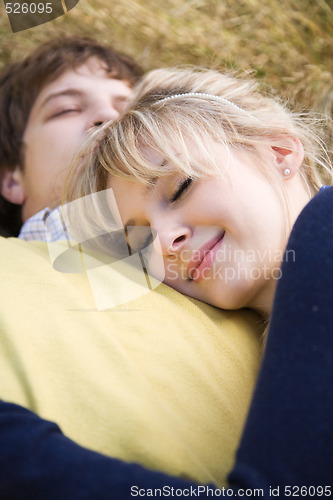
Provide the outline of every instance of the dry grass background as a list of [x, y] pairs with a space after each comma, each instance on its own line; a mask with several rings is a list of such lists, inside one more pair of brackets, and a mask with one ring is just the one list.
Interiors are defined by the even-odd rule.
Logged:
[[77, 6], [65, 15], [41, 26], [17, 33], [12, 34], [2, 1], [0, 8], [0, 64], [20, 58], [48, 37], [64, 33], [87, 34], [109, 43], [135, 57], [146, 70], [156, 67], [183, 64], [213, 66], [220, 69], [249, 70], [267, 86], [274, 88], [276, 92], [298, 103], [299, 107], [305, 109], [311, 107], [333, 113], [333, 0], [80, 0]]

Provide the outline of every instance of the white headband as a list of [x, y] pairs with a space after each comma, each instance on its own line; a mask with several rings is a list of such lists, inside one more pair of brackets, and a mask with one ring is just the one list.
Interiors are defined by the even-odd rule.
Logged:
[[238, 110], [244, 113], [248, 113], [251, 116], [247, 111], [242, 108], [241, 108], [231, 101], [221, 96], [206, 93], [196, 92], [188, 92], [186, 93], [181, 93], [165, 97], [154, 103], [155, 105], [163, 103], [169, 100], [171, 100], [183, 97], [204, 97], [219, 100], [232, 106]]

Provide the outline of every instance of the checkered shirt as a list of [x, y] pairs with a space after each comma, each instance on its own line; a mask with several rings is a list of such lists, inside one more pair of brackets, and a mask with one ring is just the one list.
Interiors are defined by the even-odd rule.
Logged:
[[23, 225], [18, 236], [20, 238], [27, 241], [44, 241], [51, 242], [68, 239], [68, 234], [63, 224], [61, 217], [60, 207], [53, 210], [46, 208], [29, 218]]

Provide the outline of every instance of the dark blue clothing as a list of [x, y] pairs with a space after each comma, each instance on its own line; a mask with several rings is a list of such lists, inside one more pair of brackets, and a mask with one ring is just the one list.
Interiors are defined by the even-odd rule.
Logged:
[[333, 186], [319, 193], [305, 208], [296, 222], [290, 237], [284, 262], [282, 266], [282, 277], [277, 288], [265, 354], [238, 455], [235, 468], [230, 477], [231, 483], [283, 485], [333, 485]]
[[[285, 487], [308, 487], [297, 493], [300, 498], [328, 498], [333, 479], [333, 242], [333, 188], [328, 188], [315, 197], [302, 212], [293, 228], [282, 269], [282, 277], [278, 285], [266, 349], [253, 400], [234, 468], [230, 475], [230, 484], [236, 494], [241, 489], [264, 489], [261, 498], [272, 498], [279, 488], [279, 497], [287, 497]], [[63, 436], [55, 424], [44, 421], [29, 411], [9, 403], [0, 403], [0, 500], [76, 500], [87, 499], [91, 500], [145, 498], [144, 490], [167, 487], [171, 497], [171, 487], [191, 493], [191, 484], [179, 478], [172, 478], [160, 473], [147, 470], [140, 466], [115, 460], [82, 448]], [[328, 487], [325, 494], [314, 494], [317, 486]], [[202, 493], [199, 497], [213, 496]], [[131, 493], [131, 486], [137, 486]]]

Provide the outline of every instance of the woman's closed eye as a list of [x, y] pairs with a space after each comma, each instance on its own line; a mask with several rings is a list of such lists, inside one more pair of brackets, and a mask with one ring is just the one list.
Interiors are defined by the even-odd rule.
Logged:
[[170, 203], [174, 203], [175, 201], [179, 201], [190, 186], [192, 184], [193, 180], [193, 178], [192, 177], [188, 177], [179, 184], [175, 192], [172, 196], [170, 200]]

